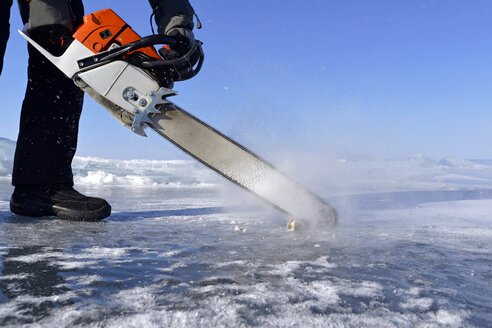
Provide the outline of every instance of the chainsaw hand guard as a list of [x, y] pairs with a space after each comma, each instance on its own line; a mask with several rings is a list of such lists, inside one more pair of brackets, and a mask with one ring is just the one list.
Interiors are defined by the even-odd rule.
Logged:
[[[154, 69], [158, 69], [160, 68], [172, 71], [172, 77], [173, 81], [182, 81], [187, 80], [197, 75], [201, 69], [204, 59], [204, 55], [201, 41], [196, 40], [193, 43], [188, 52], [182, 56], [174, 59], [161, 61], [153, 61], [143, 62], [142, 65], [145, 68]], [[160, 55], [164, 57], [165, 48], [162, 48], [159, 52]]]

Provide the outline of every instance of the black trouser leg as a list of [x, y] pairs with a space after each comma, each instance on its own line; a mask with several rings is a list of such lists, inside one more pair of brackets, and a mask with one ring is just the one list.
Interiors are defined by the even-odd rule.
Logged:
[[53, 184], [66, 184], [73, 185], [73, 179], [71, 167], [71, 163], [76, 150], [79, 119], [83, 101], [83, 92], [68, 78], [31, 46], [29, 46], [28, 82], [25, 97], [22, 108], [19, 133], [15, 155], [12, 182], [14, 186], [24, 185]]
[[[76, 150], [79, 120], [83, 101], [83, 92], [68, 78], [31, 46], [29, 48], [28, 82], [25, 97], [22, 108], [19, 133], [15, 155], [12, 182], [13, 186], [48, 184], [64, 184], [73, 185], [73, 177], [71, 167], [71, 163]], [[19, 3], [25, 21], [25, 9], [28, 3], [23, 4]], [[81, 6], [81, 1], [71, 1], [76, 4]]]

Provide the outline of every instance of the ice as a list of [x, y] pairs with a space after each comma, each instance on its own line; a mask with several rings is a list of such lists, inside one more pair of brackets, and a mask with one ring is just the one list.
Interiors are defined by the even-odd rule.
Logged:
[[15, 148], [15, 142], [12, 141], [8, 139], [0, 137], [0, 177], [3, 176], [7, 176], [11, 174], [12, 170], [12, 166]]
[[431, 306], [433, 302], [432, 298], [426, 297], [422, 298], [418, 298], [410, 299], [404, 302], [400, 303], [400, 305], [398, 305], [404, 309], [412, 309], [420, 311], [424, 311], [428, 310]]
[[97, 275], [83, 275], [85, 276], [75, 277], [67, 277], [66, 280], [74, 285], [83, 286], [91, 285], [103, 279], [101, 276]]
[[[0, 158], [3, 169], [0, 174], [0, 326], [69, 327], [78, 326], [127, 327], [470, 327], [487, 327], [492, 321], [491, 292], [492, 265], [492, 162], [485, 160], [435, 159], [421, 155], [400, 159], [357, 157], [323, 160], [322, 173], [307, 167], [309, 173], [317, 173], [311, 186], [340, 211], [340, 225], [333, 231], [286, 231], [287, 218], [276, 212], [245, 201], [239, 188], [229, 188], [226, 181], [200, 164], [192, 161], [118, 160], [76, 157], [74, 163], [76, 187], [86, 193], [106, 198], [113, 206], [113, 215], [102, 222], [93, 223], [19, 217], [9, 213], [10, 180], [14, 143], [1, 139]], [[234, 232], [236, 226], [246, 229], [244, 233]]]
[[104, 185], [146, 187], [168, 187], [172, 188], [177, 187], [183, 188], [190, 187], [194, 188], [198, 187], [202, 187], [206, 188], [214, 186], [218, 180], [214, 173], [200, 164], [193, 161], [179, 160], [158, 161], [154, 160], [113, 160], [94, 158], [89, 158], [75, 157], [73, 164], [73, 169], [75, 176], [75, 183], [78, 185]]
[[[148, 160], [116, 160], [86, 157], [75, 157], [72, 165], [75, 177], [75, 182], [77, 185], [88, 186], [108, 185], [115, 186], [156, 187], [185, 188], [189, 187], [194, 188], [199, 187], [208, 188], [216, 186], [217, 182], [221, 180], [217, 175], [197, 162], [188, 160], [170, 160], [166, 161]], [[9, 178], [12, 171], [13, 157], [15, 149], [15, 142], [4, 138], [0, 138], [0, 178]]]
[[[366, 157], [352, 157], [327, 161], [327, 175], [331, 177], [330, 186], [333, 191], [329, 195], [378, 191], [436, 190], [466, 188], [477, 188], [492, 183], [492, 162], [474, 160], [476, 161], [447, 158], [437, 160], [421, 155], [416, 155], [407, 159], [398, 159], [394, 160]], [[76, 156], [73, 163], [76, 185], [91, 187], [98, 186], [153, 187], [184, 188], [214, 188], [223, 183], [223, 179], [209, 169], [195, 161], [187, 160], [117, 160]], [[10, 177], [15, 146], [15, 142], [0, 137], [0, 178], [6, 179]]]

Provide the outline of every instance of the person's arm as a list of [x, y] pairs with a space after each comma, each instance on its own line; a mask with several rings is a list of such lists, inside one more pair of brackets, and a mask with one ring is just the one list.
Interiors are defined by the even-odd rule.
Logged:
[[3, 67], [3, 59], [5, 52], [9, 35], [9, 31], [10, 27], [9, 23], [10, 13], [10, 9], [12, 4], [12, 0], [1, 0], [0, 9], [0, 75]]
[[176, 29], [186, 29], [191, 31], [194, 26], [193, 20], [194, 10], [188, 0], [148, 0], [155, 14], [155, 19], [158, 26], [158, 33], [169, 35], [169, 33]]

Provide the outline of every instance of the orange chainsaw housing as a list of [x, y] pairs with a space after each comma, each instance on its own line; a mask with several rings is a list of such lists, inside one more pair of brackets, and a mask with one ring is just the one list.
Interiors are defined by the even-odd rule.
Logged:
[[[141, 38], [129, 25], [110, 9], [104, 9], [88, 15], [84, 17], [84, 22], [76, 31], [73, 35], [74, 38], [83, 44], [89, 49], [95, 53], [99, 53], [103, 51], [108, 50], [111, 45], [115, 43], [122, 45], [140, 40]], [[152, 46], [147, 47], [136, 50], [158, 60], [163, 60]]]

